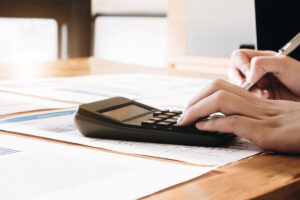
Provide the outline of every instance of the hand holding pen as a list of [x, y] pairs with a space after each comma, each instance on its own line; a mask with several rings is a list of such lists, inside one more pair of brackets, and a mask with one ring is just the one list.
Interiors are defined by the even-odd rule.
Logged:
[[229, 69], [229, 78], [231, 82], [237, 85], [242, 85], [242, 87], [248, 90], [260, 97], [271, 99], [281, 99], [294, 100], [300, 93], [299, 67], [297, 60], [291, 58], [287, 56], [289, 54], [299, 46], [300, 42], [300, 33], [284, 46], [278, 53], [271, 51], [241, 50], [235, 51], [232, 55], [232, 60], [235, 65]]
[[[288, 56], [280, 55], [276, 56], [276, 52], [270, 51], [260, 51], [243, 49], [233, 53], [232, 58], [234, 65], [229, 71], [229, 79], [237, 85], [234, 85], [222, 80], [217, 80], [201, 90], [188, 104], [184, 113], [178, 121], [178, 124], [184, 126], [196, 122], [196, 128], [200, 130], [215, 131], [226, 133], [233, 133], [241, 137], [247, 138], [257, 145], [265, 149], [284, 152], [300, 153], [300, 125], [299, 121], [300, 117], [300, 62]], [[196, 121], [215, 112], [222, 112], [227, 117], [213, 118], [209, 120]], [[238, 87], [246, 81], [255, 84], [249, 92], [244, 88]]]
[[[295, 50], [300, 44], [300, 33], [298, 33], [294, 38], [281, 48], [275, 56], [279, 57], [282, 56], [287, 56]], [[253, 80], [249, 81], [247, 80], [241, 87], [247, 90], [250, 90], [255, 84], [257, 80]]]

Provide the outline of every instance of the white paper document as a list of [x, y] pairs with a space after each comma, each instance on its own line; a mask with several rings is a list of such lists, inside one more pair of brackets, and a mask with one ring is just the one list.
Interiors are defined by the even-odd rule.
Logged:
[[139, 102], [159, 109], [178, 110], [184, 110], [184, 109], [190, 101], [196, 94], [197, 93], [191, 92], [180, 94], [170, 94], [158, 96], [153, 97], [141, 98], [137, 100]]
[[174, 77], [163, 75], [155, 75], [135, 73], [130, 73], [126, 74], [100, 75], [81, 76], [83, 77], [63, 78], [42, 79], [32, 80], [21, 80], [0, 81], [0, 89], [6, 91], [15, 92], [23, 94], [65, 101], [84, 103], [101, 100], [112, 97], [121, 96], [133, 99], [139, 99], [147, 97], [171, 94], [175, 94], [194, 93], [200, 90], [205, 84], [209, 83], [209, 79], [184, 78], [178, 77]]
[[50, 109], [65, 108], [69, 108], [77, 106], [74, 104], [64, 103], [48, 100], [31, 97], [22, 95], [10, 94], [11, 93], [0, 92], [0, 115], [3, 115], [17, 113], [29, 111], [44, 110]]
[[74, 116], [75, 110], [65, 110], [63, 111], [47, 112], [36, 114], [26, 115], [0, 120], [0, 129], [3, 130], [37, 136], [49, 138], [101, 148], [122, 152], [165, 158], [202, 165], [207, 165], [220, 166], [240, 160], [256, 154], [263, 151], [248, 141], [243, 139], [234, 140], [233, 143], [226, 147], [219, 147], [213, 148], [193, 146], [176, 145], [166, 144], [159, 144], [140, 142], [134, 142], [113, 140], [89, 138], [82, 136], [80, 132], [77, 129], [74, 122]]
[[0, 134], [0, 163], [1, 167], [0, 174], [0, 200], [42, 200], [65, 199], [80, 200], [84, 199], [89, 200], [97, 200], [101, 199], [110, 200], [120, 199], [124, 200], [141, 198], [172, 186], [192, 179], [214, 169], [213, 167], [202, 167], [171, 163], [120, 155], [113, 153], [109, 153], [77, 147], [57, 144], [35, 140], [20, 138], [3, 134]]

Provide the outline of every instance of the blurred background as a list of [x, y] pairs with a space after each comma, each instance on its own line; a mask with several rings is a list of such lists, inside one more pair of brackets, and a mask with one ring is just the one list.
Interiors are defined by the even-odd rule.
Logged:
[[206, 56], [229, 57], [232, 51], [243, 46], [253, 48], [257, 46], [255, 7], [255, 0], [228, 0], [224, 1], [216, 0], [82, 0], [0, 0], [0, 64], [29, 63], [51, 61], [62, 59], [93, 56], [100, 58], [145, 66], [165, 67], [175, 62], [183, 62], [190, 58]]

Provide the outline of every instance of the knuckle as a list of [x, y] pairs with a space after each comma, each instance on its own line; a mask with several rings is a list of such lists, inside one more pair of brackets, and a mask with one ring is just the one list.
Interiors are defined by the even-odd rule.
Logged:
[[278, 130], [278, 124], [273, 124], [275, 123], [268, 121], [270, 122], [264, 122], [259, 125], [260, 128], [256, 130], [258, 130], [253, 136], [251, 140], [254, 143], [258, 146], [266, 150], [272, 150], [274, 145], [273, 139], [272, 135], [276, 135], [276, 133]]
[[222, 88], [223, 86], [225, 81], [220, 79], [218, 79], [214, 80], [211, 84], [211, 88], [214, 90], [218, 90]]
[[[263, 110], [264, 115], [270, 117], [274, 117], [278, 115], [278, 111], [276, 109], [268, 108], [262, 108]], [[273, 121], [268, 122], [271, 123], [273, 123]]]
[[289, 69], [289, 63], [291, 63], [292, 59], [291, 57], [284, 56], [282, 57], [277, 58], [279, 59], [280, 63], [282, 63], [280, 67], [280, 71], [283, 72], [289, 70], [288, 67]]
[[227, 113], [228, 112], [232, 109], [230, 105], [228, 104], [229, 100], [230, 93], [224, 90], [220, 90], [218, 91], [213, 95], [215, 95], [214, 98], [214, 102], [218, 111], [223, 113]]
[[262, 65], [263, 59], [259, 57], [255, 57], [251, 59], [251, 65], [253, 68], [257, 68]]
[[269, 148], [270, 140], [269, 134], [270, 132], [269, 128], [264, 126], [263, 122], [262, 124], [257, 124], [258, 128], [259, 127], [255, 133], [256, 134], [252, 134], [252, 137], [250, 139], [253, 143], [260, 147], [265, 149]]
[[240, 75], [240, 71], [237, 67], [233, 66], [229, 66], [231, 67], [228, 67], [227, 72], [228, 78], [230, 82], [236, 84], [240, 84], [241, 79]]
[[218, 102], [226, 101], [226, 100], [229, 95], [230, 94], [226, 91], [224, 90], [220, 90], [215, 93], [215, 97]]
[[239, 50], [236, 50], [231, 53], [231, 57], [232, 59], [236, 57], [241, 57], [242, 53], [243, 54], [242, 50], [238, 49]]

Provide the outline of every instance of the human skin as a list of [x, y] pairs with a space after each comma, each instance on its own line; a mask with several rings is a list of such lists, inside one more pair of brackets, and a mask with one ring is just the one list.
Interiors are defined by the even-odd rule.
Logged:
[[290, 57], [286, 56], [275, 56], [277, 52], [267, 51], [245, 50], [238, 50], [232, 53], [231, 59], [233, 63], [233, 66], [229, 68], [229, 80], [236, 85], [240, 85], [246, 81], [256, 83], [255, 87], [250, 91], [260, 97], [271, 99], [288, 100], [296, 101], [300, 101], [300, 62]]
[[[222, 112], [226, 117], [197, 122], [196, 126], [198, 130], [215, 131], [225, 133], [233, 133], [241, 137], [247, 138], [257, 145], [265, 149], [283, 152], [296, 153], [300, 153], [300, 125], [299, 121], [300, 117], [300, 63], [293, 59], [285, 56], [275, 57], [275, 52], [265, 51], [244, 50], [234, 52], [232, 55], [234, 66], [230, 68], [229, 75], [231, 81], [239, 85], [247, 80], [254, 83], [260, 80], [258, 84], [250, 92], [238, 86], [222, 80], [216, 80], [201, 91], [191, 100], [182, 116], [178, 121], [178, 124], [183, 126], [188, 125], [194, 122], [198, 119], [209, 115], [216, 112]], [[264, 76], [267, 72], [268, 76]]]

